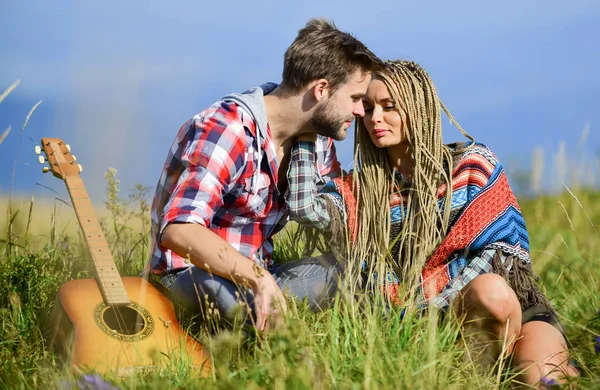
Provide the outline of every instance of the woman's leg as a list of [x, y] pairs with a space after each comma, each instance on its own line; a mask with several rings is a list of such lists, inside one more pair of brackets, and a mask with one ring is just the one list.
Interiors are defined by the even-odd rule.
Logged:
[[501, 276], [494, 274], [485, 274], [477, 277], [462, 289], [452, 305], [457, 318], [463, 320], [463, 337], [468, 347], [468, 351], [473, 362], [477, 362], [480, 370], [487, 372], [492, 368], [503, 350], [507, 356], [512, 351], [521, 331], [522, 314], [520, 305], [515, 293]]
[[506, 355], [513, 353], [513, 364], [523, 372], [518, 381], [537, 387], [542, 378], [559, 383], [564, 376], [577, 376], [576, 370], [568, 364], [568, 354], [566, 342], [560, 331], [549, 323], [533, 320], [522, 325], [522, 311], [516, 295], [503, 278], [495, 274], [485, 274], [476, 278], [462, 289], [453, 306], [456, 314], [463, 319], [463, 334], [470, 352], [475, 354], [473, 361], [481, 362], [481, 368], [487, 370], [491, 368], [504, 349]]
[[576, 369], [569, 365], [569, 355], [565, 338], [557, 328], [548, 323], [540, 321], [532, 321], [523, 324], [520, 335], [521, 336], [515, 347], [513, 359], [513, 364], [523, 372], [519, 380], [527, 384], [538, 384], [543, 377], [548, 381], [553, 381], [560, 383], [562, 378], [569, 376], [578, 376]]

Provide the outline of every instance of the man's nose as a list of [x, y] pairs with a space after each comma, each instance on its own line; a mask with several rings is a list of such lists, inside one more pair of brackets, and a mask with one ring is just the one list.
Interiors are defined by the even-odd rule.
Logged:
[[362, 118], [365, 114], [364, 107], [362, 101], [359, 101], [355, 106], [353, 113], [354, 115]]

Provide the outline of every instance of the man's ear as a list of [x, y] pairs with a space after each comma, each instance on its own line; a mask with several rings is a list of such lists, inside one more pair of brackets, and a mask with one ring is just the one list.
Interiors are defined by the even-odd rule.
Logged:
[[316, 101], [319, 102], [323, 100], [328, 98], [330, 93], [328, 80], [324, 79], [320, 79], [315, 82], [315, 83], [313, 87], [313, 94]]

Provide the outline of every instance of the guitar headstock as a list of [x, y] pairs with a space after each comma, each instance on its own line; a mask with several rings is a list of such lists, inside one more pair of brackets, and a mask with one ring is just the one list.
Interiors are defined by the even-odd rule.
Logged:
[[[62, 139], [58, 138], [42, 138], [41, 143], [42, 143], [41, 147], [36, 145], [35, 152], [39, 155], [43, 151], [49, 164], [49, 167], [44, 167], [43, 172], [51, 171], [54, 176], [63, 180], [69, 177], [78, 176], [82, 169], [81, 165], [77, 164], [75, 156], [71, 154], [70, 146], [64, 143]], [[39, 158], [39, 162], [43, 164], [45, 162], [44, 157], [40, 155]]]

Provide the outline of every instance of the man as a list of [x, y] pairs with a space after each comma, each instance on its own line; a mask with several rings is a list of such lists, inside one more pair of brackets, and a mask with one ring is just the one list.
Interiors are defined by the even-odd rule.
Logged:
[[299, 273], [310, 274], [319, 278], [333, 278], [333, 272], [326, 267], [305, 263], [293, 264], [299, 272], [285, 270], [286, 278], [271, 274], [272, 236], [282, 228], [288, 218], [285, 198], [290, 147], [299, 134], [318, 133], [317, 162], [321, 175], [335, 174], [339, 167], [331, 138], [342, 141], [355, 116], [364, 116], [362, 101], [371, 78], [371, 72], [380, 66], [379, 60], [358, 40], [324, 20], [313, 19], [303, 28], [285, 54], [282, 82], [280, 86], [270, 83], [243, 93], [226, 96], [184, 124], [171, 148], [158, 185], [152, 207], [152, 227], [153, 249], [151, 269], [171, 291], [174, 298], [190, 309], [206, 315], [207, 306], [215, 305], [221, 317], [231, 321], [240, 303], [246, 303], [257, 328], [262, 330], [286, 308], [281, 289], [290, 289], [292, 294], [316, 302], [324, 292], [306, 287], [310, 280], [303, 277], [303, 284], [295, 283], [294, 276]]

